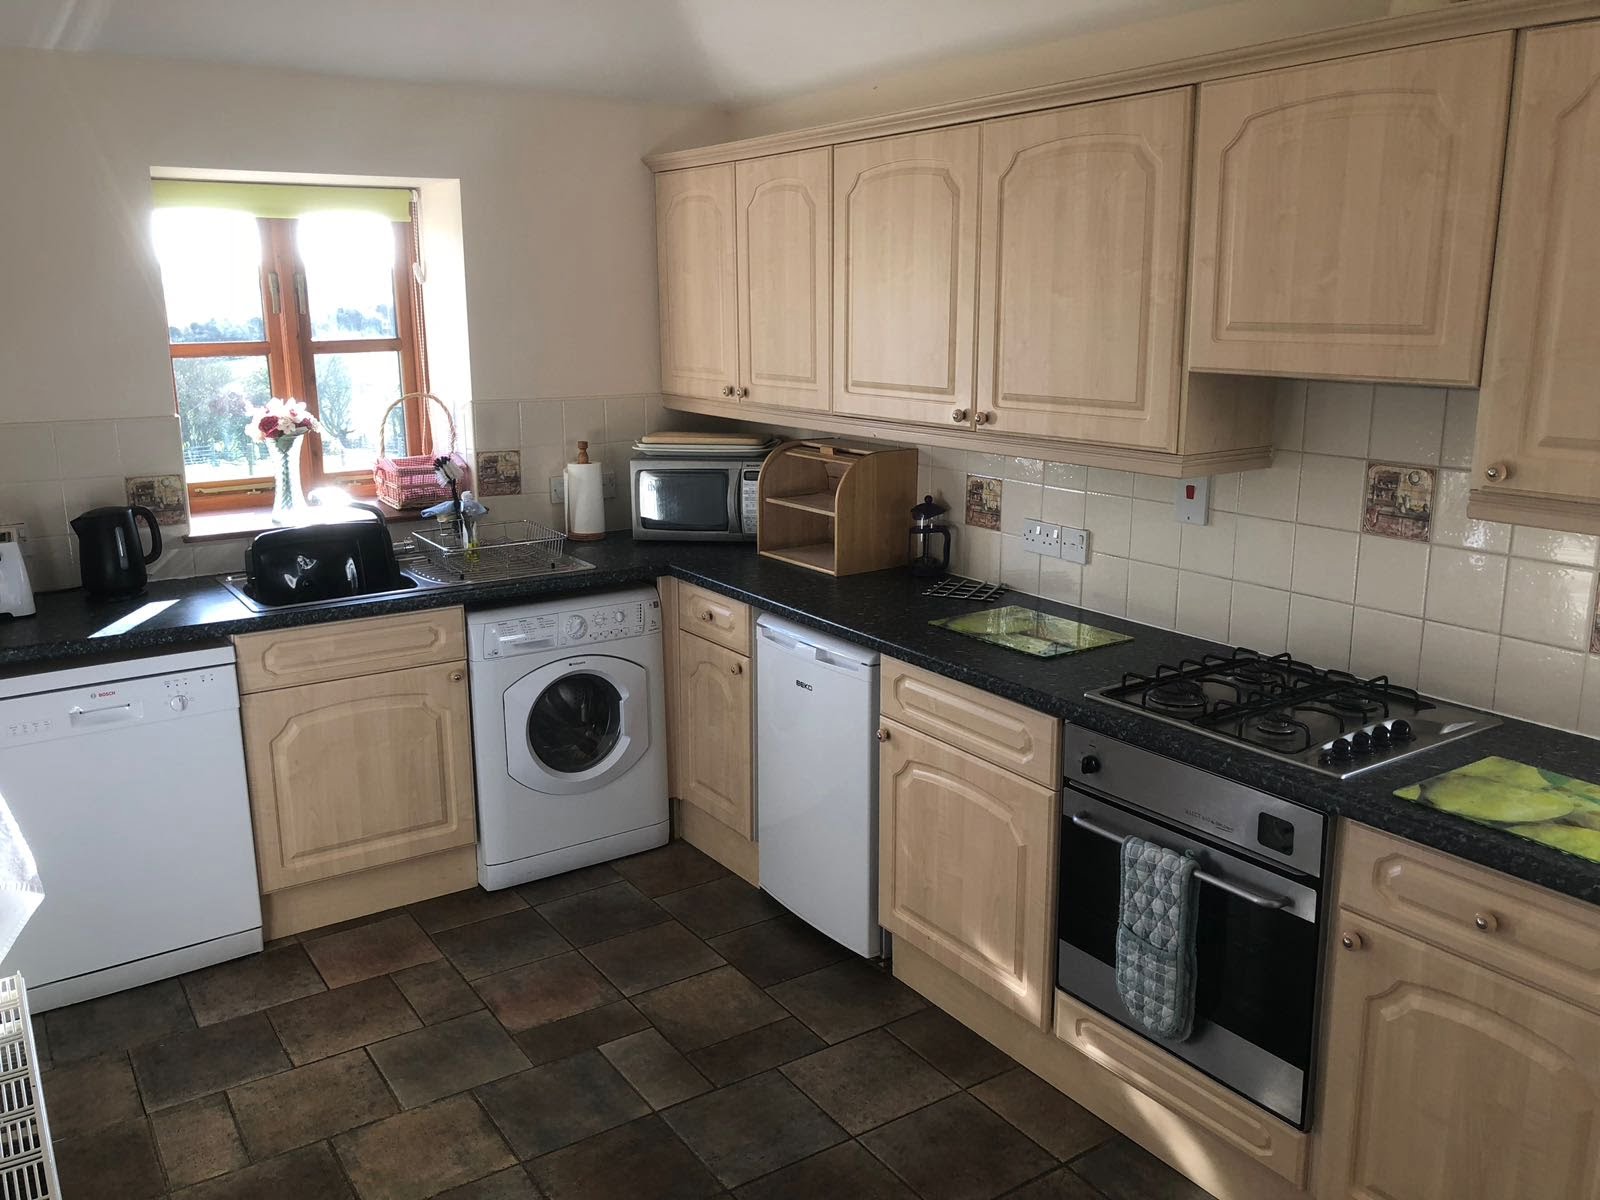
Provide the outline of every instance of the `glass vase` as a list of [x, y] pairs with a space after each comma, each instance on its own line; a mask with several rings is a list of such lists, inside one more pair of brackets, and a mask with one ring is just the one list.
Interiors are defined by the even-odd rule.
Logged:
[[306, 500], [301, 481], [301, 447], [299, 437], [285, 437], [273, 440], [275, 458], [274, 495], [271, 517], [274, 523], [282, 525], [294, 524], [299, 520], [306, 506]]

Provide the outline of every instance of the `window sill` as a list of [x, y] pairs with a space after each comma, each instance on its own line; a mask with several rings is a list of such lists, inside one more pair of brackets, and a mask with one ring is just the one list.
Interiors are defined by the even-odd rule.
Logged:
[[[188, 524], [188, 532], [182, 540], [186, 543], [203, 543], [251, 537], [258, 533], [279, 527], [272, 520], [269, 508], [253, 508], [229, 511], [191, 514]], [[378, 506], [391, 524], [410, 524], [432, 519], [422, 517], [419, 510], [397, 510], [379, 502]]]

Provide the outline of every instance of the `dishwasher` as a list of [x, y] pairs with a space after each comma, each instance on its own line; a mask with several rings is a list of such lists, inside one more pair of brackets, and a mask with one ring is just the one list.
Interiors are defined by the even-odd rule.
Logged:
[[881, 951], [877, 916], [877, 748], [879, 654], [771, 616], [762, 616], [757, 623], [756, 807], [762, 888], [803, 920], [856, 953], [873, 958]]
[[168, 977], [262, 949], [262, 927], [233, 650], [219, 647], [0, 678], [0, 790], [36, 860], [45, 896], [4, 961], [5, 970], [23, 975], [34, 1011], [62, 1006]]

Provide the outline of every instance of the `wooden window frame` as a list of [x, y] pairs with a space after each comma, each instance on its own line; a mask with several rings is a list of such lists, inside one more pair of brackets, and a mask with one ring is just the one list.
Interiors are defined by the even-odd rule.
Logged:
[[[295, 218], [256, 218], [261, 238], [260, 293], [266, 338], [260, 341], [169, 343], [169, 359], [266, 357], [271, 395], [298, 398], [314, 413], [319, 413], [315, 371], [316, 355], [329, 353], [398, 352], [404, 404], [405, 453], [417, 453], [431, 442], [426, 404], [412, 395], [427, 390], [419, 295], [413, 280], [415, 204], [410, 222], [393, 222], [395, 257], [392, 275], [396, 336], [391, 338], [318, 339], [312, 338], [305, 267], [299, 259], [295, 236]], [[186, 483], [191, 513], [217, 513], [269, 508], [273, 498], [273, 480], [269, 475]], [[377, 495], [370, 470], [325, 471], [321, 438], [310, 436], [300, 439], [302, 478], [307, 489], [332, 483], [367, 499]], [[174, 377], [174, 408], [177, 412], [176, 381]]]

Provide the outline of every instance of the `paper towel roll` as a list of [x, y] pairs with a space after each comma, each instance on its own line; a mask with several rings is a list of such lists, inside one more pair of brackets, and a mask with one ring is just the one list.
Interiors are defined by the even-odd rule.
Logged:
[[577, 461], [568, 463], [565, 468], [565, 484], [568, 537], [577, 540], [598, 540], [604, 536], [605, 528], [602, 464], [590, 461], [587, 452], [588, 442], [579, 441]]

